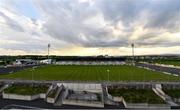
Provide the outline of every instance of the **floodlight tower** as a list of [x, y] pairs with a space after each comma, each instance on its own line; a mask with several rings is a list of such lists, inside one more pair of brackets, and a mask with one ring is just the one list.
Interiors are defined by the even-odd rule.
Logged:
[[49, 62], [49, 56], [50, 46], [51, 46], [49, 42], [48, 47], [48, 64]]
[[131, 44], [132, 50], [132, 58], [133, 56], [132, 62], [134, 66], [135, 57], [134, 59], [134, 43]]

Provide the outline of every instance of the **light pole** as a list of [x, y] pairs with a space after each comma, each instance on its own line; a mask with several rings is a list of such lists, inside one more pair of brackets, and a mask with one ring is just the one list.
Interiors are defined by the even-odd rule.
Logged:
[[32, 72], [31, 77], [32, 82], [33, 80], [33, 69], [32, 67], [31, 74]]
[[50, 63], [49, 58], [49, 54], [50, 46], [50, 42], [48, 45], [48, 65]]
[[108, 69], [107, 68], [108, 78], [108, 83], [109, 81], [109, 74], [110, 70]]
[[32, 85], [33, 87], [34, 75], [34, 71], [35, 67], [33, 67], [32, 70]]
[[131, 44], [132, 50], [132, 58], [133, 56], [132, 61], [133, 66], [134, 64], [134, 59], [135, 61], [134, 56], [134, 43]]

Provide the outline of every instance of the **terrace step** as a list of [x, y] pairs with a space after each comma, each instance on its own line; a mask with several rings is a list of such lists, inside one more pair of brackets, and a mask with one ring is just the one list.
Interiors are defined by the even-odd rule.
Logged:
[[167, 103], [171, 105], [172, 106], [178, 106], [178, 104], [174, 102], [171, 98], [172, 97], [170, 97], [163, 92], [161, 84], [156, 84], [154, 89], [153, 87], [153, 91], [161, 98]]
[[64, 96], [63, 98], [65, 90], [63, 87], [61, 91], [60, 91], [56, 101], [54, 105], [61, 106], [63, 101]]
[[118, 103], [114, 102], [113, 97], [109, 94], [106, 86], [102, 86], [103, 94], [103, 96], [105, 104], [116, 105], [118, 105]]
[[0, 88], [0, 93], [10, 85], [7, 84], [5, 85], [4, 86]]

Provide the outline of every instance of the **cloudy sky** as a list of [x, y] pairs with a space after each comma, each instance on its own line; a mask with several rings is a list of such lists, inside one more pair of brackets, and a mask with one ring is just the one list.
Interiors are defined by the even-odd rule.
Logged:
[[47, 44], [51, 43], [51, 54], [60, 55], [98, 55], [102, 54], [117, 55], [131, 55], [130, 43], [135, 43], [135, 55], [148, 54], [180, 54], [180, 0], [0, 0], [0, 55], [13, 55], [36, 54], [40, 54], [45, 55], [47, 52]]

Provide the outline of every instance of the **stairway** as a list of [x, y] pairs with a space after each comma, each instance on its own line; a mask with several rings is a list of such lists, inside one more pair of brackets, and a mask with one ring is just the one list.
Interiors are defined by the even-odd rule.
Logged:
[[178, 104], [173, 101], [170, 96], [167, 95], [163, 92], [161, 84], [156, 84], [155, 87], [152, 88], [153, 91], [161, 98], [167, 103], [171, 105], [172, 106], [178, 106]]
[[114, 101], [112, 96], [109, 94], [106, 86], [102, 86], [103, 94], [104, 102], [105, 104], [114, 105], [120, 105]]
[[3, 90], [7, 88], [9, 85], [8, 84], [4, 85], [4, 86], [0, 88], [0, 93], [4, 91]]
[[64, 97], [65, 88], [62, 88], [60, 92], [59, 93], [58, 97], [54, 105], [61, 106], [63, 101], [63, 97], [64, 99], [63, 95]]

